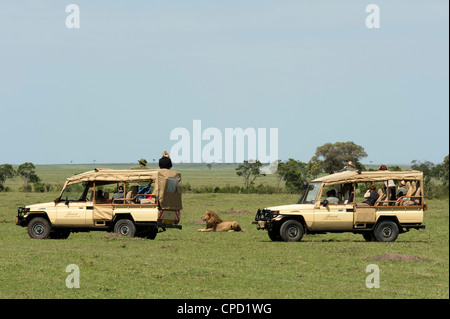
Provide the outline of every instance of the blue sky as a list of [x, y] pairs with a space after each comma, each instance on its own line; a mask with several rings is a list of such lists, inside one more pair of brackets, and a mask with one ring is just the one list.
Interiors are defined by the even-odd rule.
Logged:
[[[0, 7], [0, 116], [2, 140], [0, 163], [18, 164], [29, 161], [39, 164], [62, 163], [104, 163], [135, 162], [138, 158], [156, 159], [176, 143], [169, 138], [172, 130], [181, 127], [192, 131], [193, 120], [201, 120], [203, 129], [213, 127], [224, 132], [225, 128], [278, 128], [278, 153], [281, 160], [292, 158], [307, 162], [314, 154], [316, 147], [328, 142], [351, 141], [364, 147], [368, 155], [364, 163], [409, 163], [414, 159], [441, 162], [449, 152], [449, 84], [448, 1], [264, 1], [86, 1], [2, 1]], [[375, 3], [380, 7], [380, 29], [369, 29], [365, 26], [366, 4]], [[80, 29], [67, 29], [65, 8], [72, 2], [80, 7]]]

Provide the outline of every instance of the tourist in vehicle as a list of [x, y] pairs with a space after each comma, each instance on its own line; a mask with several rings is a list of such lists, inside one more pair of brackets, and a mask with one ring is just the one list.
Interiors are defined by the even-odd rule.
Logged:
[[167, 151], [164, 151], [162, 155], [161, 159], [159, 159], [159, 167], [162, 169], [170, 169], [172, 166], [172, 162]]
[[399, 185], [397, 191], [397, 198], [404, 196], [406, 196], [407, 192], [408, 192], [408, 188], [406, 186], [406, 182], [402, 180]]
[[[396, 186], [394, 181], [393, 180], [389, 180], [384, 182], [384, 189], [390, 201], [395, 201], [396, 199]], [[380, 166], [378, 170], [385, 171], [389, 170], [388, 169], [387, 166], [383, 164], [383, 165]]]
[[380, 196], [376, 190], [376, 189], [375, 185], [371, 185], [367, 193], [366, 194], [368, 193], [368, 195], [367, 199], [363, 202], [358, 204], [358, 206], [374, 206], [374, 205], [378, 198]]
[[334, 189], [327, 191], [327, 196], [326, 200], [328, 203], [329, 204], [337, 204], [339, 203], [339, 199], [336, 196], [336, 191]]
[[119, 186], [118, 191], [113, 195], [112, 200], [119, 199], [123, 199], [124, 197], [124, 190], [123, 186]]

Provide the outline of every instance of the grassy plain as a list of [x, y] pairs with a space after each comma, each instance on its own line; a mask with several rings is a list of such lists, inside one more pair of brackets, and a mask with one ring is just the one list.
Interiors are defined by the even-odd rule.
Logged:
[[[24, 229], [13, 224], [18, 205], [52, 201], [58, 194], [57, 190], [45, 193], [22, 193], [18, 191], [21, 181], [17, 179], [7, 183], [12, 191], [0, 193], [0, 298], [258, 298], [395, 298], [449, 298], [449, 202], [442, 200], [429, 201], [429, 210], [425, 212], [426, 229], [402, 234], [395, 243], [365, 242], [361, 235], [343, 234], [306, 235], [300, 243], [271, 242], [266, 232], [257, 230], [251, 223], [258, 208], [281, 204], [295, 203], [299, 195], [283, 194], [183, 194], [182, 230], [171, 230], [158, 234], [155, 240], [113, 237], [104, 232], [95, 232], [71, 234], [67, 240], [31, 240]], [[184, 182], [197, 186], [210, 185], [241, 185], [242, 181], [235, 175], [233, 166], [215, 167], [210, 171], [205, 167], [187, 165], [176, 169], [182, 172]], [[211, 209], [227, 220], [237, 220], [248, 232], [240, 233], [199, 233], [196, 229], [205, 227], [198, 222], [206, 209]], [[62, 184], [66, 177], [91, 169], [94, 165], [63, 165], [59, 166], [37, 166], [37, 173], [45, 182]], [[66, 266], [74, 263], [80, 267], [80, 289], [66, 288]], [[376, 264], [380, 270], [380, 288], [366, 289], [366, 266]], [[276, 176], [265, 176], [259, 181], [275, 185]], [[106, 166], [113, 168], [125, 168], [131, 165], [116, 164]], [[390, 260], [399, 254], [405, 258]]]

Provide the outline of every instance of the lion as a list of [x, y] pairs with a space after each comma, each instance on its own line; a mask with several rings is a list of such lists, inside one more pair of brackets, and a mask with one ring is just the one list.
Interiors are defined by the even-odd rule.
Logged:
[[205, 214], [205, 215], [202, 216], [202, 220], [206, 222], [206, 229], [198, 229], [199, 232], [224, 232], [245, 231], [241, 227], [238, 222], [234, 221], [223, 221], [217, 214], [210, 210], [207, 210]]

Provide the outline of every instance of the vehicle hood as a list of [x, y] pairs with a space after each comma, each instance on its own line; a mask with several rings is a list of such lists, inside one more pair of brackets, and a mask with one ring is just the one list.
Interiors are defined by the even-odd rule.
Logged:
[[55, 202], [48, 202], [44, 203], [40, 203], [31, 205], [26, 205], [25, 208], [29, 208], [31, 212], [32, 211], [42, 211], [50, 207], [55, 207]]
[[307, 209], [313, 209], [315, 205], [311, 204], [292, 204], [290, 205], [285, 205], [268, 207], [265, 209], [273, 210], [271, 211], [289, 212], [302, 210]]

